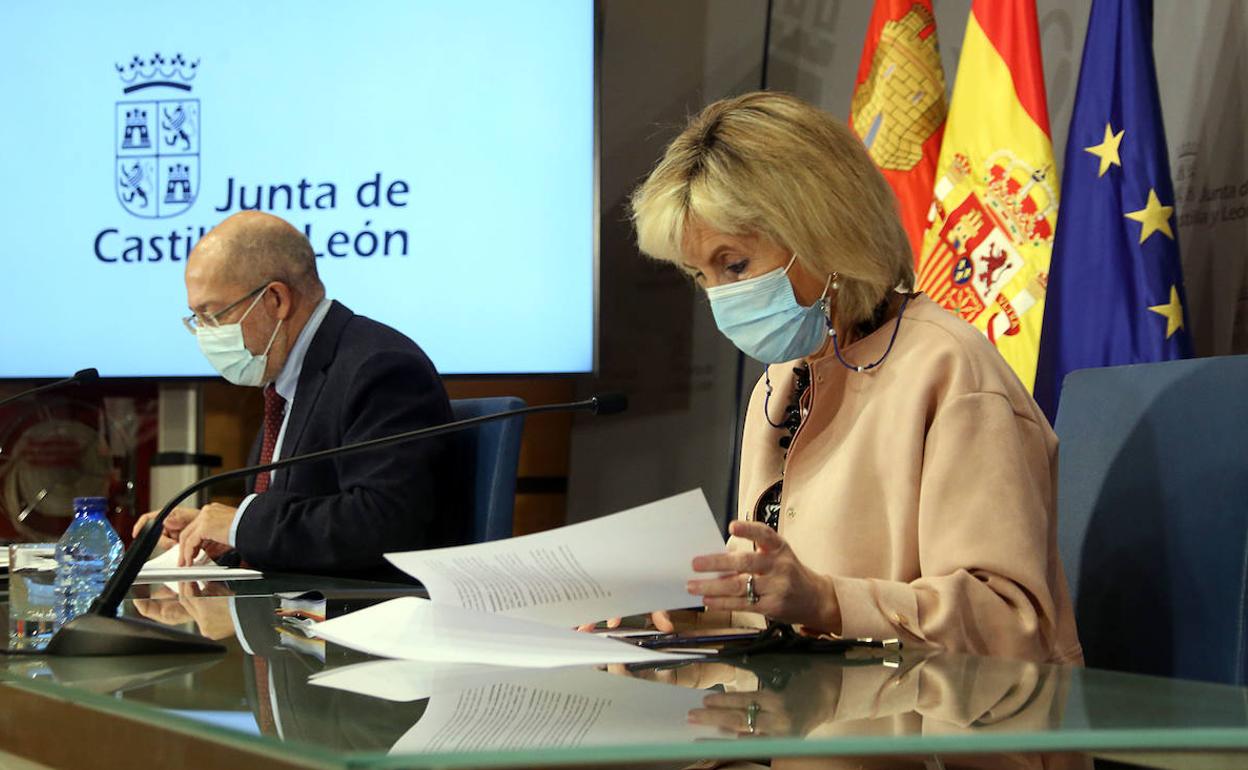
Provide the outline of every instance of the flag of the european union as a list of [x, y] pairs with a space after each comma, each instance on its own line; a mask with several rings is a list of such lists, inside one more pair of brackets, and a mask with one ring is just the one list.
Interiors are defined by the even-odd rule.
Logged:
[[1174, 359], [1191, 356], [1191, 344], [1186, 322], [1185, 297], [1174, 216], [1174, 200], [1152, 51], [1152, 0], [1093, 0], [1066, 152], [1064, 175], [1051, 264], [1034, 394], [1051, 421], [1055, 421], [1061, 382], [1068, 372], [1083, 368]]

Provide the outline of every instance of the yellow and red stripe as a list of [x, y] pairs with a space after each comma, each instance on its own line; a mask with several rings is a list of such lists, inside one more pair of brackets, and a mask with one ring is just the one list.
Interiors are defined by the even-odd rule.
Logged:
[[[939, 159], [933, 197], [935, 220], [927, 227], [917, 272], [920, 288], [938, 302], [951, 295], [966, 298], [971, 284], [953, 286], [952, 268], [961, 257], [940, 236], [948, 220], [971, 195], [978, 198], [988, 221], [1006, 237], [1022, 259], [1022, 266], [971, 321], [987, 335], [1029, 389], [1034, 383], [1059, 184], [1053, 159], [1035, 0], [974, 0], [968, 22]], [[1024, 179], [1009, 190], [989, 183], [991, 165], [1009, 163], [1015, 180]], [[1032, 234], [1020, 235], [1020, 222], [1026, 224], [1029, 207], [1042, 209]], [[964, 159], [955, 167], [957, 155]]]

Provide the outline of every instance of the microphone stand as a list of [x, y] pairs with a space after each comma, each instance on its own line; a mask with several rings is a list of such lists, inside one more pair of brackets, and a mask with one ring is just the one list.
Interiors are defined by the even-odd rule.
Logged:
[[29, 389], [0, 400], [0, 408], [16, 401], [67, 385], [78, 384], [88, 384], [96, 381], [99, 377], [98, 371], [93, 368], [80, 370], [70, 377], [58, 380]]
[[578, 402], [534, 406], [467, 419], [291, 457], [209, 476], [194, 482], [172, 498], [143, 530], [127, 551], [119, 566], [87, 612], [62, 626], [53, 636], [43, 654], [56, 656], [162, 654], [224, 651], [224, 646], [199, 636], [138, 618], [117, 616], [118, 609], [159, 541], [164, 521], [178, 504], [196, 492], [220, 482], [241, 478], [302, 463], [375, 449], [414, 440], [433, 437], [473, 427], [486, 422], [533, 414], [561, 411], [588, 411], [598, 414], [609, 414], [625, 410], [627, 402], [621, 394], [603, 394]]

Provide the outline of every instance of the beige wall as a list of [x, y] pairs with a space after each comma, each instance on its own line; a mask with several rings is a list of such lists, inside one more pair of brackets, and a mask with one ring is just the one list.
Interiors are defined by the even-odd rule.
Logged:
[[627, 195], [657, 159], [662, 147], [683, 125], [687, 116], [717, 98], [759, 87], [766, 7], [764, 0], [607, 0], [603, 5], [601, 204], [601, 372], [597, 378], [583, 378], [578, 387], [582, 394], [614, 388], [628, 393], [632, 406], [627, 413], [610, 418], [579, 418], [572, 432], [569, 520], [583, 520], [700, 486], [718, 514], [726, 512], [736, 430], [737, 353], [717, 331], [705, 300], [677, 270], [643, 260], [637, 253], [625, 205]]

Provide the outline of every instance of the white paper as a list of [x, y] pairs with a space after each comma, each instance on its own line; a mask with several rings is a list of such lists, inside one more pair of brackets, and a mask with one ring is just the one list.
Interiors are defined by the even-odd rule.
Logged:
[[264, 577], [261, 572], [250, 569], [220, 566], [215, 564], [200, 566], [164, 568], [143, 566], [140, 571], [135, 583], [140, 584], [194, 581], [217, 581], [258, 579]]
[[395, 702], [408, 702], [482, 685], [499, 678], [528, 673], [541, 677], [548, 676], [551, 669], [529, 669], [473, 663], [453, 663], [413, 660], [374, 660], [325, 670], [309, 675], [309, 682], [318, 686], [342, 690]]
[[401, 597], [307, 627], [309, 633], [333, 643], [379, 657], [449, 663], [481, 663], [490, 665], [546, 668], [573, 665], [658, 662], [696, 659], [700, 656], [657, 652], [605, 637], [554, 626], [443, 604], [415, 597]]
[[9, 564], [9, 553], [7, 548], [0, 547], [0, 569], [10, 569], [15, 572], [33, 571], [38, 572], [55, 570], [56, 562], [53, 548], [49, 547], [46, 551], [23, 550], [18, 552], [19, 558], [16, 564]]
[[694, 556], [725, 551], [723, 535], [700, 489], [598, 519], [536, 534], [467, 546], [387, 554], [388, 560], [423, 584], [435, 602], [568, 627], [605, 618], [692, 606], [698, 602], [684, 590], [688, 580], [699, 576], [690, 568]]
[[198, 580], [210, 581], [254, 579], [263, 577], [261, 572], [250, 569], [218, 566], [202, 550], [192, 565], [183, 568], [177, 565], [179, 552], [177, 547], [172, 547], [144, 563], [136, 580], [136, 584], [142, 584], [162, 582], [176, 582]]
[[630, 679], [601, 672], [581, 670], [539, 680], [534, 676], [498, 681], [431, 698], [422, 718], [398, 740], [389, 753], [393, 755], [579, 747], [598, 745], [614, 746], [634, 742], [639, 732], [655, 743], [691, 742], [721, 737], [715, 728], [688, 724], [688, 712], [701, 707], [705, 692]]
[[[185, 567], [177, 567], [178, 552], [177, 548], [170, 548], [158, 556], [147, 561], [141, 568], [135, 583], [140, 584], [192, 581], [244, 580], [262, 578], [263, 574], [257, 570], [218, 566], [202, 552], [193, 565]], [[56, 568], [55, 558], [41, 558], [29, 567], [32, 571], [43, 572], [53, 572]]]
[[[144, 564], [143, 569], [153, 569], [178, 568], [179, 549], [176, 545], [166, 549], [158, 555], [149, 559]], [[212, 563], [206, 552], [200, 551], [191, 565], [197, 567]]]
[[508, 750], [618, 744], [634, 740], [640, 729], [652, 741], [671, 743], [719, 737], [715, 728], [687, 724], [688, 711], [701, 707], [705, 692], [584, 669], [521, 669], [405, 661], [375, 661], [313, 674], [310, 683], [394, 701], [430, 700], [420, 720], [392, 747], [390, 754]]

